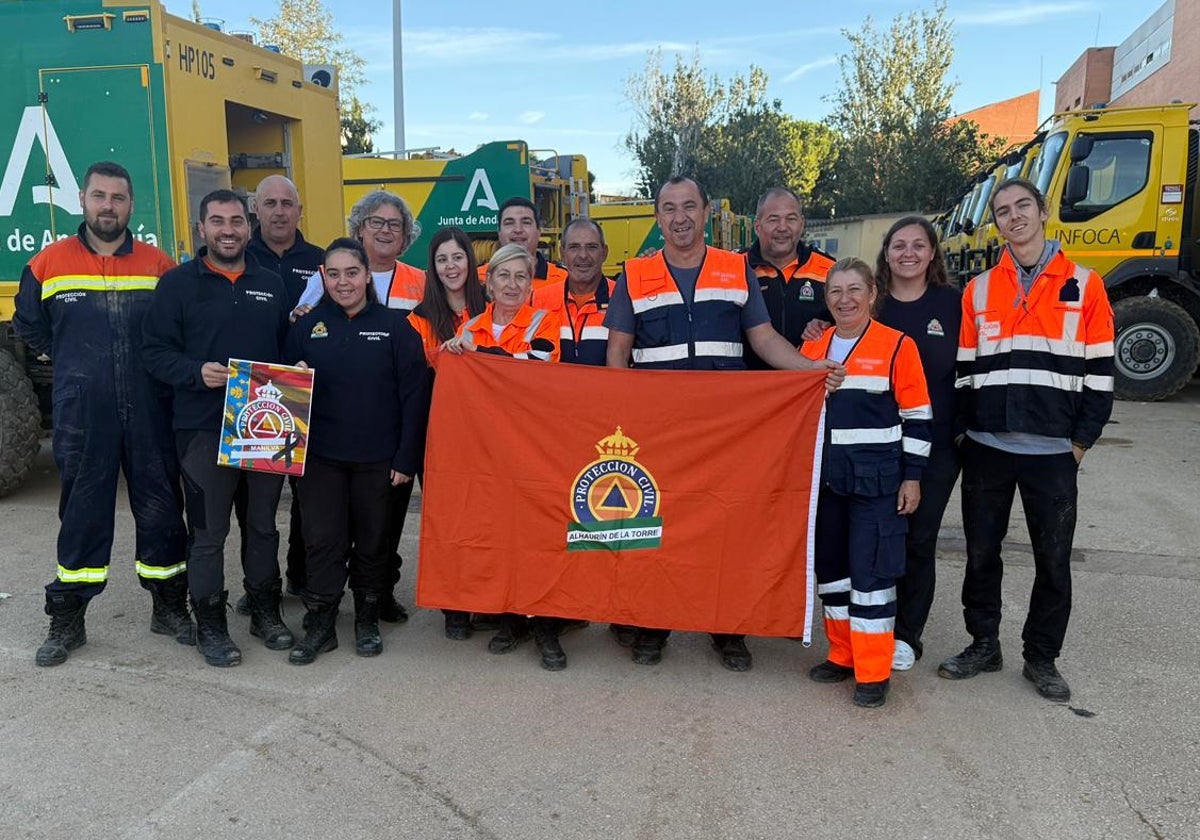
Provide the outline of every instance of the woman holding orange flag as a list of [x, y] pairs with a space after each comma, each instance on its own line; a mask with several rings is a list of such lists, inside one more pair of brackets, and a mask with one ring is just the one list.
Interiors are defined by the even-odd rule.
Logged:
[[897, 579], [904, 575], [907, 517], [920, 503], [920, 477], [930, 450], [932, 412], [920, 358], [913, 340], [871, 318], [879, 294], [870, 266], [855, 257], [837, 261], [826, 279], [825, 300], [834, 318], [834, 328], [803, 344], [800, 352], [812, 359], [831, 359], [846, 366], [846, 378], [841, 387], [827, 397], [826, 432], [816, 526], [815, 566], [818, 593], [823, 603], [829, 651], [827, 660], [809, 670], [812, 680], [829, 684], [855, 677], [854, 704], [865, 707], [881, 707], [886, 700], [893, 655]]
[[[442, 345], [454, 337], [458, 330], [467, 319], [480, 315], [487, 305], [482, 285], [477, 281], [478, 269], [473, 249], [466, 233], [457, 227], [441, 228], [432, 238], [429, 247], [424, 298], [408, 316], [409, 322], [421, 338], [429, 365], [434, 366]], [[464, 640], [470, 637], [473, 631], [469, 612], [443, 609], [445, 620], [445, 636], [452, 640]]]
[[421, 337], [431, 366], [443, 344], [453, 338], [464, 322], [483, 313], [487, 303], [482, 285], [476, 281], [478, 269], [471, 243], [466, 233], [457, 227], [445, 227], [436, 232], [430, 241], [425, 287], [425, 296], [409, 315], [410, 323]]
[[[442, 349], [458, 354], [468, 351], [486, 352], [515, 358], [557, 362], [560, 356], [558, 320], [552, 313], [534, 308], [529, 303], [535, 267], [534, 259], [523, 246], [513, 243], [501, 247], [492, 256], [486, 269], [486, 289], [490, 302], [482, 313], [465, 322], [455, 337], [444, 344]], [[568, 663], [558, 639], [561, 619], [507, 614], [500, 617], [500, 631], [489, 641], [488, 650], [495, 654], [509, 653], [532, 634], [541, 656], [541, 666], [548, 670], [563, 670]]]

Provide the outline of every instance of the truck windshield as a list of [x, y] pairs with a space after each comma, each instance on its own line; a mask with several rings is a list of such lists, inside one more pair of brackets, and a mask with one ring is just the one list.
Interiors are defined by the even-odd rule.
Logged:
[[1056, 167], [1067, 139], [1067, 133], [1063, 131], [1052, 135], [1047, 138], [1039, 152], [1030, 175], [1041, 193], [1045, 195], [1048, 191]]

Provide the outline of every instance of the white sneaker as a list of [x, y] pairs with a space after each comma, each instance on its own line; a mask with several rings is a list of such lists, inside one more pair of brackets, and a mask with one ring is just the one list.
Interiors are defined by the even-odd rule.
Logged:
[[892, 665], [892, 670], [899, 671], [905, 671], [910, 670], [914, 666], [916, 659], [915, 653], [912, 647], [907, 643], [897, 639], [894, 643], [894, 649]]

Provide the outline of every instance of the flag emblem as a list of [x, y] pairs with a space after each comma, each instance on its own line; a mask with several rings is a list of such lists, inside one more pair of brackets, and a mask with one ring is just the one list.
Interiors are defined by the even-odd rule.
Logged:
[[600, 457], [585, 466], [575, 478], [571, 491], [571, 510], [574, 521], [568, 524], [567, 547], [570, 551], [599, 550], [615, 551], [658, 547], [661, 543], [662, 519], [659, 515], [661, 496], [658, 486], [651, 473], [635, 459], [641, 447], [618, 426], [615, 433], [600, 440], [594, 447]]

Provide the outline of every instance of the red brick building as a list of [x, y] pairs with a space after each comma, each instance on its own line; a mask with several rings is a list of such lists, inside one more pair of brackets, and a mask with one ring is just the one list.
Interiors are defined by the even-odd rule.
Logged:
[[951, 119], [952, 123], [961, 120], [970, 120], [978, 125], [982, 134], [991, 137], [1006, 138], [1008, 147], [1020, 145], [1031, 139], [1037, 132], [1040, 101], [1039, 91], [1035, 90], [1025, 94], [977, 108], [958, 115]]

